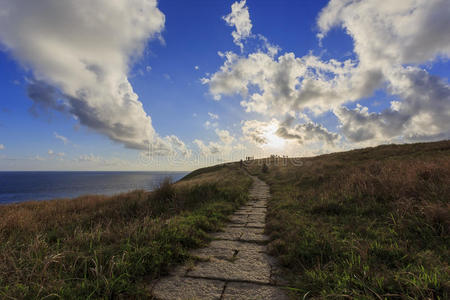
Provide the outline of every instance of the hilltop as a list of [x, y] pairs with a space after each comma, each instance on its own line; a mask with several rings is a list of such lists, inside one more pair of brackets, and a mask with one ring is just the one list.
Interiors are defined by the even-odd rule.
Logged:
[[[301, 159], [281, 159], [273, 158], [245, 162], [251, 173], [258, 176], [270, 185], [273, 198], [269, 203], [266, 232], [271, 236], [271, 253], [280, 258], [288, 272], [291, 283], [298, 288], [297, 293], [299, 297], [321, 297], [325, 296], [367, 298], [413, 298], [448, 299], [450, 290], [449, 262], [450, 204], [450, 141], [401, 145], [386, 145]], [[265, 173], [261, 167], [265, 162], [268, 167]]]

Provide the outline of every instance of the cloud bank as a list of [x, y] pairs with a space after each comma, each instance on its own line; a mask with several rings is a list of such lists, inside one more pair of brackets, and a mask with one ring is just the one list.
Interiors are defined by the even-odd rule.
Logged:
[[72, 114], [80, 123], [130, 148], [143, 150], [154, 144], [165, 145], [178, 144], [159, 137], [153, 128], [151, 118], [145, 111], [127, 76], [132, 64], [140, 57], [149, 40], [160, 38], [160, 34], [164, 28], [165, 16], [158, 8], [156, 0], [89, 0], [59, 1], [53, 0], [31, 1], [1, 0], [0, 5], [0, 40], [2, 44], [22, 66], [32, 72], [33, 78], [29, 83], [27, 90], [29, 96], [34, 102], [31, 111], [36, 114], [42, 111], [55, 110]]
[[[260, 47], [245, 54], [238, 54], [231, 51], [219, 53], [224, 59], [224, 63], [218, 71], [202, 79], [203, 84], [207, 84], [210, 92], [217, 101], [223, 96], [239, 94], [242, 98], [241, 105], [247, 112], [255, 112], [264, 117], [283, 119], [287, 116], [308, 115], [316, 118], [324, 113], [333, 113], [341, 124], [337, 133], [332, 133], [321, 125], [308, 121], [283, 127], [283, 122], [277, 121], [277, 135], [287, 140], [307, 141], [320, 139], [330, 144], [339, 139], [338, 134], [343, 135], [349, 144], [360, 143], [375, 144], [392, 141], [411, 141], [450, 138], [450, 88], [447, 81], [429, 73], [423, 68], [423, 64], [450, 57], [450, 2], [443, 0], [401, 0], [381, 6], [378, 0], [359, 1], [347, 0], [332, 0], [320, 13], [317, 20], [319, 44], [333, 27], [340, 27], [353, 38], [356, 59], [339, 60], [335, 59], [325, 60], [311, 52], [300, 57], [290, 52], [278, 54], [267, 47]], [[379, 89], [393, 98], [390, 107], [380, 112], [370, 112], [368, 108], [357, 104], [355, 109], [348, 108], [349, 104], [371, 97]], [[264, 143], [265, 138], [261, 131], [265, 125], [251, 126], [248, 120], [243, 127], [243, 135], [258, 143]], [[245, 3], [237, 2], [232, 5], [232, 13], [225, 18], [245, 9], [245, 24], [251, 24]], [[236, 31], [232, 33], [235, 43], [253, 37], [249, 34], [242, 35]], [[267, 38], [259, 37], [263, 44], [268, 45]]]

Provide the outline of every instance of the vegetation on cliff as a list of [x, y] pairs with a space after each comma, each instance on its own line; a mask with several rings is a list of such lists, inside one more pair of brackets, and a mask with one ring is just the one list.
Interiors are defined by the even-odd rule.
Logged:
[[403, 145], [389, 145], [305, 158], [276, 157], [215, 166], [194, 171], [176, 184], [167, 181], [153, 192], [136, 191], [116, 196], [86, 196], [71, 200], [56, 200], [0, 206], [0, 298], [101, 298], [146, 296], [145, 283], [166, 273], [170, 267], [190, 259], [188, 249], [205, 245], [209, 241], [206, 232], [218, 230], [233, 211], [247, 200], [251, 180], [245, 171], [258, 176], [270, 185], [273, 198], [269, 201], [266, 232], [271, 238], [269, 246], [271, 254], [279, 258], [293, 292], [300, 298], [353, 298], [358, 299], [411, 298], [448, 299], [450, 291], [449, 244], [450, 222], [450, 141]]
[[73, 199], [32, 202], [0, 206], [0, 298], [5, 299], [23, 298], [70, 299], [104, 298], [145, 296], [145, 283], [166, 273], [171, 266], [189, 260], [188, 249], [204, 245], [209, 241], [206, 232], [218, 230], [227, 219], [226, 217], [247, 200], [247, 192], [252, 180], [241, 170], [224, 166], [204, 170], [208, 174], [191, 176], [175, 184], [166, 181], [153, 192], [136, 191], [115, 196], [85, 196]]

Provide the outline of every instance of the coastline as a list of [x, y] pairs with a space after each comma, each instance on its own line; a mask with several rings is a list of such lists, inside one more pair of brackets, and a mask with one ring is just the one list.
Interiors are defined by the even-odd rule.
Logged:
[[0, 207], [0, 295], [13, 298], [57, 295], [62, 298], [151, 297], [150, 282], [168, 274], [178, 265], [194, 266], [202, 261], [191, 254], [190, 250], [208, 245], [211, 240], [207, 233], [222, 230], [230, 215], [249, 200], [250, 174], [266, 182], [270, 191], [263, 231], [267, 236], [267, 252], [279, 260], [292, 297], [343, 295], [351, 294], [357, 298], [372, 298], [376, 295], [398, 295], [413, 298], [448, 298], [450, 291], [446, 243], [450, 235], [450, 141], [400, 145], [386, 145], [298, 159], [294, 158], [279, 160], [275, 157], [248, 161], [244, 164], [234, 162], [195, 170], [175, 183], [164, 181], [152, 192], [138, 191], [112, 196], [99, 195], [83, 196], [70, 200], [36, 201]]
[[189, 172], [151, 171], [0, 171], [0, 205], [5, 205], [11, 203], [18, 203], [26, 201], [37, 201], [74, 198], [84, 195], [107, 195], [111, 196], [140, 189], [148, 191], [153, 190], [165, 177], [171, 177], [173, 181], [177, 181], [186, 175]]

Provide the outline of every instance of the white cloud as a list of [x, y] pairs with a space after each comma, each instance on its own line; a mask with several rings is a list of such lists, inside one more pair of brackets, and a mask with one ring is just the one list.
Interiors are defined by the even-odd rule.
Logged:
[[[256, 112], [268, 115], [284, 114], [294, 111], [301, 111], [306, 108], [319, 112], [326, 111], [348, 101], [354, 101], [371, 94], [380, 83], [382, 78], [379, 71], [361, 72], [355, 67], [356, 63], [349, 60], [342, 62], [332, 60], [324, 62], [314, 55], [309, 55], [299, 58], [293, 53], [286, 53], [275, 58], [268, 53], [258, 51], [245, 56], [240, 56], [232, 52], [228, 52], [222, 55], [225, 59], [224, 65], [215, 73], [208, 78], [203, 78], [202, 82], [209, 85], [210, 91], [216, 99], [220, 99], [221, 95], [227, 95], [240, 94], [243, 98], [241, 105], [249, 112]], [[250, 88], [256, 85], [257, 89], [250, 92]]]
[[233, 149], [238, 149], [233, 145], [235, 138], [231, 135], [229, 131], [216, 128], [215, 132], [219, 139], [218, 141], [214, 142], [211, 141], [207, 143], [199, 139], [196, 139], [192, 142], [198, 147], [200, 155], [205, 156], [213, 155], [217, 154], [218, 155], [225, 156], [230, 155]]
[[158, 39], [164, 27], [165, 16], [157, 7], [156, 0], [130, 0], [55, 1], [51, 0], [27, 1], [3, 0], [0, 4], [0, 42], [22, 65], [32, 70], [34, 78], [28, 85], [28, 95], [34, 102], [33, 111], [53, 109], [70, 113], [82, 124], [107, 136], [114, 141], [124, 144], [127, 148], [146, 149], [148, 144], [157, 143], [159, 138], [153, 128], [150, 116], [145, 112], [127, 77], [132, 62], [139, 58], [150, 39]]
[[306, 156], [322, 154], [327, 152], [338, 151], [345, 149], [338, 134], [331, 132], [319, 124], [311, 122], [301, 123], [297, 123], [300, 119], [287, 118], [283, 123], [274, 118], [268, 121], [249, 120], [242, 122], [243, 141], [247, 141], [246, 145], [247, 153], [252, 153], [258, 157], [264, 157], [273, 154], [296, 156]]
[[212, 122], [208, 120], [206, 122], [205, 120], [204, 127], [207, 129], [214, 128], [218, 127], [219, 124], [216, 122]]
[[332, 1], [321, 13], [318, 20], [321, 38], [334, 26], [342, 26], [354, 40], [354, 51], [358, 55], [359, 63], [357, 67], [361, 73], [377, 70], [387, 84], [387, 93], [399, 96], [398, 100], [391, 103], [391, 107], [379, 113], [370, 113], [366, 107], [359, 106], [353, 110], [343, 107], [335, 110], [341, 124], [342, 131], [351, 141], [375, 143], [387, 142], [393, 139], [414, 140], [426, 140], [442, 138], [448, 138], [450, 134], [450, 125], [447, 125], [450, 115], [450, 88], [447, 82], [420, 69], [417, 65], [443, 57], [450, 58], [450, 38], [450, 28], [447, 23], [450, 16], [450, 3], [444, 0], [426, 1], [401, 0], [387, 5], [379, 5], [379, 1], [372, 0], [363, 2], [349, 1]]
[[209, 148], [205, 145], [203, 141], [198, 139], [196, 139], [192, 142], [195, 144], [196, 144], [200, 151], [200, 154], [204, 155], [208, 155], [209, 153]]
[[242, 0], [239, 2], [234, 2], [231, 7], [232, 12], [223, 18], [229, 26], [235, 27], [235, 29], [232, 33], [233, 39], [234, 39], [234, 43], [240, 47], [242, 52], [243, 48], [243, 44], [242, 41], [251, 35], [252, 24], [250, 18], [247, 5], [246, 7], [246, 0]]
[[[352, 142], [372, 141], [376, 143], [399, 139], [410, 139], [421, 140], [443, 138], [450, 135], [449, 120], [450, 89], [447, 82], [420, 69], [418, 64], [450, 57], [450, 29], [448, 25], [450, 2], [443, 0], [425, 1], [403, 0], [381, 6], [377, 0], [359, 1], [331, 1], [318, 17], [319, 38], [323, 39], [332, 27], [341, 26], [354, 39], [354, 48], [357, 58], [340, 61], [335, 59], [325, 61], [311, 53], [298, 58], [294, 53], [273, 54], [280, 50], [277, 46], [271, 51], [266, 37], [259, 37], [264, 46], [246, 55], [240, 55], [232, 52], [218, 53], [225, 61], [218, 71], [202, 79], [202, 84], [207, 84], [214, 99], [220, 100], [223, 95], [239, 94], [242, 98], [241, 104], [247, 112], [255, 112], [274, 118], [283, 118], [287, 115], [304, 115], [306, 123], [297, 125], [293, 128], [281, 128], [277, 133], [285, 139], [293, 139], [297, 134], [304, 139], [314, 132], [315, 139], [321, 135], [323, 141], [334, 142], [338, 137], [320, 125], [310, 121], [306, 113], [317, 115], [326, 112], [333, 112], [341, 123], [340, 131]], [[371, 96], [377, 89], [383, 89], [388, 94], [395, 96], [390, 109], [373, 115], [365, 108], [348, 109], [345, 105]], [[244, 135], [255, 141], [262, 143], [267, 139], [264, 124], [254, 124], [246, 122], [243, 127]]]
[[154, 156], [166, 156], [171, 157], [180, 156], [184, 158], [187, 158], [191, 156], [191, 150], [186, 146], [184, 142], [180, 140], [176, 135], [172, 135], [162, 138], [158, 139], [157, 143], [150, 144], [147, 149], [140, 154], [141, 156], [150, 158]]
[[219, 119], [219, 116], [216, 114], [209, 112], [208, 113], [209, 116], [212, 120]]
[[69, 140], [67, 137], [60, 135], [56, 132], [54, 132], [54, 134], [55, 138], [60, 140], [65, 144], [66, 144], [70, 141]]
[[357, 53], [362, 65], [384, 62], [401, 64], [418, 63], [432, 60], [441, 55], [449, 58], [450, 52], [450, 28], [448, 22], [450, 11], [450, 3], [446, 0], [398, 0], [382, 6], [378, 0], [355, 1], [351, 0], [332, 0], [321, 12], [318, 19], [318, 25], [320, 29], [319, 37], [323, 38], [332, 27], [342, 26], [355, 41], [354, 51]]
[[199, 70], [199, 66], [195, 65], [197, 66], [194, 66], [195, 71], [196, 70]]
[[149, 72], [153, 69], [152, 68], [149, 64], [147, 67], [146, 65], [146, 71]]
[[200, 155], [205, 156], [216, 154], [220, 151], [217, 143], [211, 142], [210, 141], [208, 145], [206, 145], [202, 140], [196, 139], [192, 142], [195, 144], [196, 144], [200, 151]]
[[234, 139], [234, 137], [228, 132], [230, 131], [217, 129], [215, 131], [219, 138], [222, 142], [223, 144], [228, 145], [233, 143]]
[[242, 130], [244, 138], [250, 141], [259, 145], [268, 143], [267, 134], [270, 133], [274, 134], [278, 126], [278, 122], [274, 119], [270, 122], [265, 122], [254, 120], [248, 120], [243, 123]]
[[329, 131], [321, 125], [310, 122], [293, 125], [294, 118], [289, 118], [283, 122], [280, 122], [274, 118], [268, 122], [253, 120], [248, 120], [243, 123], [242, 130], [244, 138], [253, 143], [260, 146], [284, 146], [287, 141], [291, 140], [298, 144], [307, 144], [320, 142], [324, 142], [328, 144], [333, 144], [338, 140], [339, 136], [335, 133]]
[[292, 126], [293, 118], [289, 118], [289, 119], [279, 125], [276, 133], [278, 136], [288, 140], [294, 140], [301, 144], [306, 143], [322, 141], [328, 144], [334, 144], [339, 138], [338, 134], [329, 131], [321, 125], [313, 122], [309, 122]]
[[395, 74], [397, 81], [391, 87], [393, 94], [397, 94], [404, 100], [391, 102], [391, 107], [379, 113], [369, 113], [368, 108], [359, 105], [353, 110], [344, 107], [338, 108], [335, 112], [341, 124], [341, 130], [351, 142], [368, 142], [372, 144], [386, 142], [396, 138], [401, 138], [408, 141], [446, 139], [450, 138], [450, 95], [450, 86], [441, 79], [417, 68], [410, 67], [401, 70], [399, 74]]
[[184, 157], [190, 157], [191, 155], [191, 150], [186, 146], [184, 142], [180, 140], [177, 136], [173, 135], [165, 137], [165, 139], [170, 146], [173, 152], [172, 154], [174, 154], [174, 152], [178, 152], [179, 153]]
[[2, 144], [0, 144], [0, 150], [4, 150], [5, 148], [6, 147]]
[[51, 149], [48, 150], [48, 155], [53, 155], [54, 153], [55, 152]]

